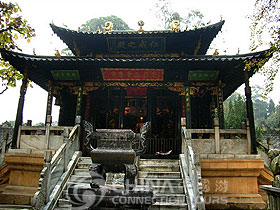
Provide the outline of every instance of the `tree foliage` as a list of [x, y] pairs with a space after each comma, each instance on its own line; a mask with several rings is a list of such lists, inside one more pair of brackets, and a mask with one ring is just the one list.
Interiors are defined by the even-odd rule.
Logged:
[[90, 20], [86, 21], [86, 23], [81, 25], [81, 31], [86, 32], [90, 29], [91, 33], [92, 32], [96, 31], [98, 27], [103, 31], [104, 25], [107, 21], [109, 21], [113, 23], [113, 30], [131, 30], [127, 24], [120, 18], [116, 16], [112, 15], [110, 16], [95, 18], [94, 18]]
[[186, 16], [181, 16], [178, 12], [174, 11], [171, 9], [171, 5], [169, 0], [158, 0], [156, 3], [152, 12], [154, 13], [156, 18], [161, 21], [161, 25], [163, 25], [165, 29], [169, 29], [171, 24], [173, 20], [178, 20], [186, 26], [184, 28], [182, 24], [180, 29], [185, 29], [187, 25], [188, 29], [193, 28], [204, 26], [205, 26], [205, 24], [203, 20], [204, 17], [202, 13], [198, 10], [190, 10], [186, 12]]
[[228, 128], [232, 128], [237, 129], [241, 128], [242, 122], [243, 124], [246, 120], [246, 102], [244, 97], [237, 93], [233, 93], [224, 103], [224, 107], [225, 121], [225, 127]]
[[271, 130], [273, 130], [278, 129], [279, 131], [280, 125], [280, 103], [275, 107], [275, 111], [270, 114], [267, 120], [267, 127]]
[[[16, 40], [20, 37], [27, 40], [29, 44], [31, 37], [35, 36], [35, 32], [33, 28], [28, 24], [26, 20], [22, 18], [21, 14], [21, 10], [18, 4], [9, 3], [5, 3], [0, 0], [0, 27], [1, 25], [0, 34], [0, 48], [10, 50], [22, 50], [17, 46]], [[0, 65], [0, 75], [2, 82], [2, 88], [1, 86], [0, 94], [7, 90], [9, 86], [12, 87], [16, 86], [16, 81], [21, 79], [24, 77], [20, 73], [7, 62], [4, 61], [1, 56]]]
[[[251, 45], [251, 49], [254, 50], [258, 49], [258, 48], [266, 46], [266, 49], [269, 45], [271, 47], [273, 54], [274, 52], [272, 59], [264, 67], [259, 70], [266, 77], [265, 90], [264, 94], [266, 94], [273, 90], [273, 86], [276, 75], [280, 66], [280, 4], [278, 0], [256, 0], [253, 14], [251, 17], [252, 22], [251, 27], [251, 38], [252, 42]], [[255, 63], [259, 63], [256, 60]]]
[[[110, 16], [95, 18], [93, 18], [87, 21], [85, 22], [87, 23], [82, 24], [80, 30], [83, 32], [96, 32], [98, 27], [101, 31], [103, 30], [105, 26], [104, 26], [107, 21], [109, 21], [113, 23], [113, 30], [131, 30], [127, 24], [120, 18], [116, 16], [112, 15]], [[61, 55], [69, 56], [73, 56], [74, 55], [69, 48], [66, 48], [61, 50]]]

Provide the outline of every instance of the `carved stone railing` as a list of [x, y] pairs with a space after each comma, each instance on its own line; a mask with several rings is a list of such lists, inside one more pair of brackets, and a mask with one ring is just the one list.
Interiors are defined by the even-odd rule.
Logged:
[[63, 133], [64, 137], [63, 143], [52, 157], [52, 151], [45, 151], [44, 160], [45, 163], [39, 180], [39, 184], [38, 191], [35, 193], [32, 204], [33, 202], [34, 209], [52, 209], [56, 203], [69, 177], [73, 171], [81, 154], [78, 150], [79, 150], [80, 125], [78, 123], [71, 131], [69, 135], [69, 128], [65, 128]]
[[187, 132], [189, 132], [190, 138], [191, 143], [195, 154], [236, 154], [247, 155], [251, 153], [251, 143], [249, 127], [249, 123], [243, 124], [242, 129], [219, 129], [219, 123], [216, 118], [214, 121], [214, 129], [188, 129]]
[[182, 119], [182, 154], [180, 154], [181, 173], [183, 178], [184, 187], [186, 195], [186, 199], [188, 204], [188, 209], [191, 210], [205, 210], [205, 202], [203, 196], [202, 189], [201, 176], [201, 172], [199, 156], [194, 153], [191, 142], [190, 135], [185, 126], [185, 121], [186, 120]]
[[[63, 131], [64, 127], [60, 126], [50, 126], [50, 122], [45, 126], [20, 126], [19, 129], [17, 140], [17, 148], [19, 149], [48, 150], [56, 150], [62, 145], [63, 141]], [[70, 129], [73, 127], [68, 127], [66, 128]]]

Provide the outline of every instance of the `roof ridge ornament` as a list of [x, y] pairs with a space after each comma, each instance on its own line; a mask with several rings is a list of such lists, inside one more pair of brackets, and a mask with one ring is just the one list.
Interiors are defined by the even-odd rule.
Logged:
[[171, 29], [170, 31], [173, 32], [179, 32], [180, 30], [179, 25], [180, 27], [180, 21], [178, 20], [173, 20], [170, 25]]
[[100, 27], [98, 25], [96, 32], [99, 34], [101, 34], [102, 33]]
[[144, 27], [144, 21], [143, 20], [139, 20], [138, 22], [138, 26], [140, 26], [139, 31], [138, 29], [138, 33], [140, 33], [140, 35], [143, 31], [144, 33], [143, 25]]
[[105, 23], [105, 27], [103, 32], [105, 33], [103, 34], [108, 34], [106, 33], [111, 34], [112, 33], [113, 25], [113, 23], [109, 21], [108, 21], [106, 22]]

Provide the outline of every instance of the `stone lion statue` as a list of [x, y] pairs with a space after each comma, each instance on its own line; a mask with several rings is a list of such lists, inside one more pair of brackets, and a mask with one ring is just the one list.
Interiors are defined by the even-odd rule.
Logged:
[[270, 166], [272, 173], [273, 171], [274, 177], [275, 177], [273, 183], [271, 184], [275, 187], [280, 187], [280, 150], [278, 149], [270, 149], [268, 152], [268, 157], [269, 157], [271, 161]]

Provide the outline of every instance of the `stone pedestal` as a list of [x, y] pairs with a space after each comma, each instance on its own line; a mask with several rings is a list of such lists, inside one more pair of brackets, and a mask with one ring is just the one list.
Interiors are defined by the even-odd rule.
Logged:
[[9, 153], [5, 155], [5, 162], [10, 172], [9, 177], [9, 181], [3, 192], [0, 195], [1, 203], [16, 204], [30, 204], [33, 197], [38, 188], [38, 184], [42, 167], [43, 169], [44, 158], [43, 154], [17, 153], [14, 151], [16, 153]]
[[207, 209], [263, 209], [267, 206], [259, 192], [258, 178], [264, 169], [264, 163], [262, 159], [201, 159], [202, 182], [203, 186], [203, 192], [205, 199]]

